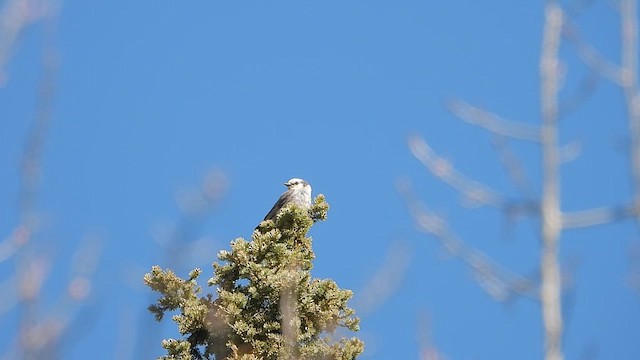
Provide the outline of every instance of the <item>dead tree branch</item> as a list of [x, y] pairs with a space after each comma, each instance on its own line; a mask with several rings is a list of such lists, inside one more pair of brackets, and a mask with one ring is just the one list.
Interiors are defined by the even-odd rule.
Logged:
[[562, 229], [571, 229], [589, 227], [606, 224], [631, 218], [636, 217], [638, 213], [638, 209], [633, 205], [623, 205], [621, 206], [603, 207], [580, 211], [574, 212], [566, 212], [562, 214]]
[[591, 45], [584, 40], [576, 26], [575, 26], [567, 19], [565, 19], [562, 30], [563, 37], [574, 47], [577, 55], [581, 58], [584, 63], [601, 76], [616, 84], [623, 85], [625, 75], [622, 68], [608, 60], [603, 56]]
[[461, 193], [467, 199], [481, 205], [488, 205], [499, 208], [504, 208], [508, 201], [506, 197], [497, 191], [490, 188], [464, 175], [458, 171], [445, 159], [439, 156], [423, 139], [416, 136], [411, 138], [409, 141], [410, 148], [415, 157], [421, 162], [437, 177]]
[[517, 156], [513, 150], [509, 147], [507, 139], [503, 136], [497, 136], [492, 139], [491, 143], [492, 147], [496, 152], [501, 163], [505, 171], [520, 193], [525, 198], [535, 198], [535, 194], [523, 163]]
[[[441, 158], [422, 139], [414, 138], [409, 141], [410, 150], [433, 174], [468, 198], [475, 199], [478, 203], [506, 209], [511, 206], [527, 215], [540, 216], [541, 251], [540, 284], [534, 297], [540, 300], [543, 321], [545, 360], [563, 360], [562, 342], [564, 323], [562, 312], [562, 277], [559, 258], [559, 243], [562, 230], [591, 227], [632, 218], [640, 225], [640, 97], [638, 89], [638, 32], [636, 0], [620, 0], [620, 10], [622, 21], [622, 64], [619, 66], [607, 60], [592, 46], [584, 41], [557, 0], [547, 0], [545, 4], [542, 49], [539, 62], [541, 127], [515, 124], [488, 112], [459, 101], [449, 104], [450, 110], [465, 121], [485, 129], [496, 135], [493, 145], [507, 173], [523, 197], [537, 200], [513, 202], [500, 192], [466, 177]], [[634, 190], [633, 201], [629, 204], [607, 206], [581, 211], [562, 213], [560, 205], [560, 165], [576, 158], [581, 153], [581, 144], [577, 140], [562, 147], [559, 142], [558, 126], [559, 118], [582, 103], [593, 91], [597, 80], [594, 73], [621, 87], [626, 99], [631, 137], [631, 165]], [[530, 284], [495, 264], [482, 253], [468, 246], [454, 235], [445, 221], [416, 201], [408, 205], [422, 231], [433, 234], [451, 254], [461, 259], [482, 275], [478, 281], [488, 291], [503, 294], [494, 284], [506, 285], [517, 294], [522, 288], [508, 284]], [[562, 77], [559, 54], [562, 36], [573, 45], [578, 56], [591, 70], [574, 95], [561, 101], [559, 94]], [[506, 138], [540, 143], [542, 156], [542, 193], [538, 201], [532, 191], [521, 163], [506, 145]], [[532, 291], [528, 285], [525, 292]]]
[[454, 114], [467, 123], [481, 127], [494, 134], [504, 136], [509, 138], [535, 142], [540, 142], [540, 127], [528, 125], [504, 119], [494, 114], [459, 100], [453, 100], [448, 103], [448, 109]]
[[392, 245], [383, 264], [375, 271], [364, 286], [358, 293], [356, 300], [356, 306], [360, 314], [365, 314], [372, 313], [393, 295], [397, 292], [398, 287], [402, 284], [412, 259], [412, 251], [408, 246], [402, 243], [397, 243]]
[[413, 195], [410, 184], [398, 184], [398, 189], [409, 209], [411, 215], [417, 223], [419, 230], [432, 235], [437, 239], [448, 254], [461, 260], [472, 269], [474, 277], [486, 292], [498, 301], [507, 301], [519, 296], [523, 296], [539, 302], [539, 288], [535, 282], [511, 271], [492, 260], [484, 253], [468, 245], [450, 230], [446, 221], [429, 209]]
[[540, 61], [541, 105], [542, 124], [541, 139], [543, 166], [543, 188], [541, 206], [541, 224], [542, 244], [541, 267], [541, 298], [545, 339], [545, 360], [563, 360], [561, 344], [563, 329], [561, 298], [561, 275], [559, 261], [558, 243], [562, 223], [559, 200], [560, 195], [559, 170], [559, 154], [557, 121], [558, 117], [558, 98], [560, 74], [559, 69], [559, 52], [561, 33], [564, 15], [560, 6], [556, 1], [548, 0], [545, 6], [545, 23], [543, 29], [542, 51]]
[[[16, 227], [0, 244], [0, 261], [12, 261], [15, 265], [15, 274], [10, 274], [5, 283], [14, 286], [6, 290], [8, 302], [2, 304], [2, 311], [10, 311], [15, 307], [17, 324], [10, 339], [11, 344], [3, 355], [10, 358], [34, 359], [59, 357], [62, 342], [74, 325], [74, 321], [82, 320], [78, 313], [91, 293], [92, 278], [100, 253], [81, 247], [71, 262], [72, 276], [58, 298], [44, 293], [45, 283], [54, 271], [55, 261], [49, 256], [50, 244], [45, 241], [38, 208], [38, 198], [40, 187], [42, 167], [41, 163], [51, 121], [53, 117], [58, 63], [58, 56], [55, 39], [59, 14], [59, 3], [54, 0], [16, 0], [6, 2], [0, 17], [0, 71], [2, 71], [17, 36], [27, 24], [39, 18], [43, 19], [43, 44], [41, 73], [32, 123], [26, 138], [20, 165], [17, 215], [18, 219]], [[81, 330], [76, 326], [73, 330]]]
[[6, 83], [7, 76], [5, 73], [5, 69], [18, 38], [24, 29], [37, 20], [47, 15], [48, 10], [47, 5], [47, 0], [9, 0], [4, 2], [2, 9], [0, 11], [0, 88]]
[[[631, 171], [634, 193], [634, 204], [636, 209], [640, 209], [640, 97], [638, 91], [638, 45], [637, 2], [634, 0], [620, 0], [620, 7], [622, 44], [622, 61], [621, 80], [620, 84], [623, 90], [624, 95], [627, 108], [630, 137], [630, 147]], [[637, 224], [640, 224], [640, 217], [636, 215]]]
[[559, 119], [563, 118], [586, 102], [596, 90], [598, 86], [600, 78], [599, 74], [592, 70], [585, 76], [581, 80], [574, 92], [568, 96], [562, 99], [559, 105]]

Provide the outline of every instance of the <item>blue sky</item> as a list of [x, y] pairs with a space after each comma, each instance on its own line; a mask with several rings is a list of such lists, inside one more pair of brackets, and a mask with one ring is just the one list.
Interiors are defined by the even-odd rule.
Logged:
[[[156, 324], [145, 309], [153, 297], [140, 280], [153, 264], [167, 266], [167, 254], [153, 236], [183, 219], [175, 195], [197, 186], [212, 168], [225, 174], [229, 187], [206, 219], [190, 227], [188, 242], [198, 246], [177, 269], [182, 276], [195, 266], [205, 268], [202, 283], [206, 283], [216, 253], [236, 237], [248, 237], [292, 177], [304, 177], [331, 205], [328, 221], [311, 229], [317, 256], [313, 276], [333, 278], [341, 287], [355, 290], [354, 306], [364, 303], [358, 296], [397, 248], [408, 263], [396, 288], [373, 308], [363, 310], [360, 337], [368, 344], [362, 359], [418, 359], [420, 319], [428, 313], [432, 343], [449, 359], [541, 359], [542, 330], [538, 303], [525, 299], [502, 305], [483, 292], [463, 263], [446, 259], [434, 238], [418, 232], [395, 186], [399, 180], [410, 180], [421, 199], [445, 218], [465, 241], [525, 276], [537, 272], [539, 245], [534, 222], [519, 221], [505, 237], [503, 216], [493, 209], [464, 209], [457, 194], [428, 173], [410, 153], [406, 138], [417, 133], [462, 171], [511, 195], [517, 194], [490, 147], [490, 135], [458, 120], [444, 108], [447, 99], [460, 98], [514, 120], [532, 124], [539, 122], [538, 64], [543, 20], [542, 2], [397, 1], [139, 2], [135, 1], [64, 1], [55, 38], [59, 57], [53, 116], [44, 149], [37, 209], [46, 221], [33, 252], [49, 254], [54, 264], [44, 290], [42, 316], [57, 312], [55, 304], [67, 285], [72, 251], [88, 236], [101, 238], [101, 255], [87, 307], [81, 309], [74, 337], [64, 343], [64, 359], [150, 358], [161, 354], [160, 339], [175, 335], [171, 322]], [[600, 359], [640, 359], [640, 296], [625, 284], [633, 269], [628, 250], [639, 241], [637, 229], [629, 222], [563, 233], [561, 253], [573, 285], [567, 290], [567, 324], [564, 349], [569, 360], [594, 351]], [[563, 210], [575, 210], [623, 202], [631, 196], [625, 147], [627, 125], [621, 91], [603, 80], [589, 101], [562, 121], [561, 142], [582, 141], [582, 156], [562, 168]], [[43, 43], [43, 25], [37, 22], [22, 33], [6, 68], [7, 82], [0, 90], [0, 204], [0, 229], [4, 239], [18, 222], [19, 160], [34, 112]], [[615, 62], [619, 59], [619, 25], [616, 11], [605, 1], [597, 1], [576, 20], [585, 38]], [[567, 45], [561, 51], [566, 71], [563, 94], [570, 94], [587, 71]], [[514, 144], [526, 165], [535, 189], [539, 190], [539, 149], [530, 144]], [[0, 332], [13, 335], [17, 316], [16, 310], [0, 315]], [[15, 270], [15, 259], [0, 264], [0, 279], [6, 279]], [[0, 350], [10, 347], [6, 340], [0, 340]]]

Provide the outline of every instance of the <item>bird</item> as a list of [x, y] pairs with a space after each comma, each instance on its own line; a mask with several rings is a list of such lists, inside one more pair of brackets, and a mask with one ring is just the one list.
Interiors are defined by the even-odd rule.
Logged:
[[280, 210], [289, 204], [294, 204], [302, 208], [307, 209], [311, 207], [311, 197], [312, 189], [310, 184], [305, 180], [298, 178], [292, 178], [283, 184], [289, 188], [282, 194], [269, 212], [268, 212], [263, 221], [270, 220], [274, 220]]

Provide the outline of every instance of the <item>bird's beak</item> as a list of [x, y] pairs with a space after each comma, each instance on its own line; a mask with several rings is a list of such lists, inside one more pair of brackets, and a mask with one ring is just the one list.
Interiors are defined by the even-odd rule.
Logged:
[[290, 182], [285, 182], [284, 185], [288, 187], [292, 185]]

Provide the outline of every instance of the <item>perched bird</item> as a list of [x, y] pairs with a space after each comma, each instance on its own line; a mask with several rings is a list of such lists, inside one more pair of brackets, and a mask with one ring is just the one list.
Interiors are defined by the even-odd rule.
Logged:
[[312, 189], [309, 183], [303, 179], [293, 178], [283, 184], [289, 189], [283, 193], [265, 217], [263, 221], [276, 219], [275, 218], [279, 211], [287, 205], [291, 203], [303, 208], [308, 209], [311, 205], [311, 195]]

